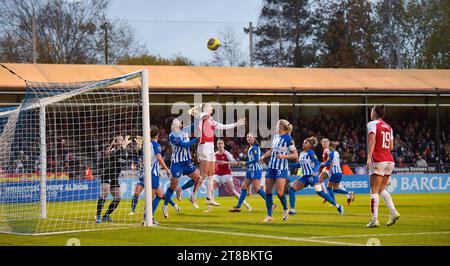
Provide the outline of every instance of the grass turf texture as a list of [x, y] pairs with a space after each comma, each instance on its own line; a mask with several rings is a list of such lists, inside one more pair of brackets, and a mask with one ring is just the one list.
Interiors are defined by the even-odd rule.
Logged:
[[[276, 196], [273, 201], [278, 205], [274, 213], [274, 222], [267, 224], [262, 222], [266, 215], [264, 201], [256, 194], [247, 199], [254, 209], [248, 213], [244, 206], [241, 213], [229, 213], [228, 209], [238, 202], [235, 198], [227, 197], [216, 198], [223, 206], [213, 208], [213, 212], [205, 213], [204, 199], [198, 199], [201, 207], [198, 211], [192, 207], [186, 198], [179, 203], [182, 209], [181, 213], [177, 213], [169, 206], [170, 216], [167, 220], [161, 216], [161, 204], [154, 218], [161, 223], [161, 227], [146, 228], [140, 227], [112, 230], [105, 230], [37, 236], [31, 236], [0, 234], [0, 245], [66, 245], [67, 239], [78, 238], [82, 245], [216, 245], [222, 246], [253, 245], [366, 245], [369, 238], [378, 238], [382, 245], [450, 245], [450, 194], [398, 194], [393, 196], [397, 209], [402, 215], [398, 223], [391, 227], [385, 226], [389, 212], [380, 198], [380, 228], [364, 228], [370, 219], [368, 195], [357, 195], [356, 201], [345, 209], [345, 216], [340, 216], [334, 208], [322, 203], [322, 199], [316, 196], [297, 195], [297, 215], [289, 217], [287, 221], [281, 221], [281, 207]], [[118, 210], [113, 214], [112, 218], [128, 217], [130, 201], [122, 201]], [[94, 221], [95, 203], [91, 203], [92, 210], [83, 210], [90, 214], [83, 216], [88, 224]], [[77, 203], [59, 203], [58, 210], [75, 209]], [[56, 229], [63, 224], [65, 230], [78, 229], [75, 225], [71, 229], [71, 223], [64, 222], [60, 224], [51, 224]], [[138, 211], [133, 218], [126, 218], [138, 223], [143, 213]], [[92, 228], [105, 229], [107, 225], [92, 225]], [[336, 197], [340, 203], [345, 203], [345, 198], [340, 195]], [[140, 201], [137, 210], [143, 210], [143, 201]]]

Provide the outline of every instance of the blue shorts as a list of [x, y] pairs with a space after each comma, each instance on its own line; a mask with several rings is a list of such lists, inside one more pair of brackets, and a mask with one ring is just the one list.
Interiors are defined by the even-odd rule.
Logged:
[[268, 170], [267, 168], [266, 178], [274, 179], [281, 178], [287, 178], [289, 173], [288, 170], [281, 170], [273, 169], [269, 168]]
[[246, 177], [244, 178], [248, 179], [255, 180], [260, 180], [262, 175], [262, 171], [260, 170], [258, 171], [250, 171], [246, 172]]
[[313, 186], [319, 182], [318, 178], [317, 176], [307, 175], [305, 176], [303, 176], [299, 178], [298, 177], [298, 181], [304, 184], [305, 186], [305, 188], [309, 186]]
[[337, 184], [341, 182], [342, 178], [342, 173], [335, 173], [333, 174], [332, 174], [329, 180], [329, 182], [331, 182]]
[[[152, 185], [152, 189], [158, 189], [159, 185], [159, 178], [158, 176], [152, 175], [152, 181], [151, 179]], [[144, 177], [143, 175], [140, 175], [138, 181], [137, 185], [142, 187], [145, 188]]]
[[190, 161], [186, 161], [184, 162], [176, 163], [172, 164], [170, 168], [171, 174], [173, 178], [179, 178], [184, 175], [189, 175], [195, 171], [196, 169], [192, 162]]

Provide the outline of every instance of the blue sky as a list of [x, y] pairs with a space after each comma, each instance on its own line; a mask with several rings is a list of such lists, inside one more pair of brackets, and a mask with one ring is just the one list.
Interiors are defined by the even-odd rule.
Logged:
[[242, 48], [246, 53], [248, 49], [248, 36], [242, 31], [243, 27], [247, 27], [249, 21], [257, 22], [260, 10], [262, 6], [262, 0], [227, 0], [223, 1], [205, 0], [114, 0], [110, 9], [110, 16], [115, 19], [125, 19], [135, 28], [137, 35], [145, 45], [150, 53], [167, 57], [178, 54], [188, 57], [196, 63], [207, 62], [212, 59], [211, 52], [206, 47], [206, 43], [210, 36], [218, 36], [225, 28], [230, 27], [234, 29], [242, 43]]

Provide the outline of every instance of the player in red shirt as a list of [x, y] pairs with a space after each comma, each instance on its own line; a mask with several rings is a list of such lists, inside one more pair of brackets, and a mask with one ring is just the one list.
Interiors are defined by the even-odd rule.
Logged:
[[393, 131], [389, 124], [388, 124], [382, 120], [385, 115], [385, 109], [384, 105], [372, 107], [371, 118], [372, 121], [367, 124], [368, 136], [368, 154], [367, 165], [369, 169], [370, 181], [370, 200], [372, 219], [366, 227], [375, 227], [379, 226], [378, 217], [379, 195], [381, 195], [390, 211], [390, 218], [386, 225], [389, 226], [393, 225], [400, 217], [400, 216], [395, 207], [390, 193], [385, 189], [395, 165], [391, 151], [394, 146]]
[[222, 124], [213, 120], [212, 115], [214, 109], [212, 105], [208, 103], [204, 103], [199, 106], [197, 106], [189, 110], [189, 114], [197, 118], [201, 119], [199, 125], [196, 129], [200, 138], [197, 151], [198, 161], [199, 159], [200, 179], [194, 186], [194, 192], [196, 192], [201, 185], [203, 180], [206, 180], [207, 199], [206, 204], [217, 206], [219, 204], [212, 199], [213, 183], [213, 177], [215, 173], [215, 166], [214, 137], [214, 130], [226, 130], [235, 128], [239, 126], [245, 125], [245, 118], [239, 119], [236, 123], [230, 124]]
[[[238, 163], [233, 157], [231, 153], [225, 150], [225, 145], [223, 140], [217, 140], [217, 146], [218, 150], [215, 154], [216, 164], [214, 179], [213, 186], [213, 190], [211, 194], [211, 200], [214, 201], [214, 190], [218, 188], [220, 185], [224, 185], [238, 200], [241, 195], [237, 192], [233, 181], [233, 177], [230, 165], [238, 165]], [[249, 211], [253, 208], [245, 201], [243, 203]], [[210, 204], [208, 210], [211, 211], [213, 205]]]

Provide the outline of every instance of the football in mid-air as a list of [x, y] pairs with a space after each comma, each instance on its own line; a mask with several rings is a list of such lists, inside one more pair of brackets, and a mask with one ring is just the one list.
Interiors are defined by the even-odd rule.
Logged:
[[219, 40], [216, 38], [213, 37], [209, 39], [207, 45], [208, 49], [214, 51], [218, 49], [221, 45]]

